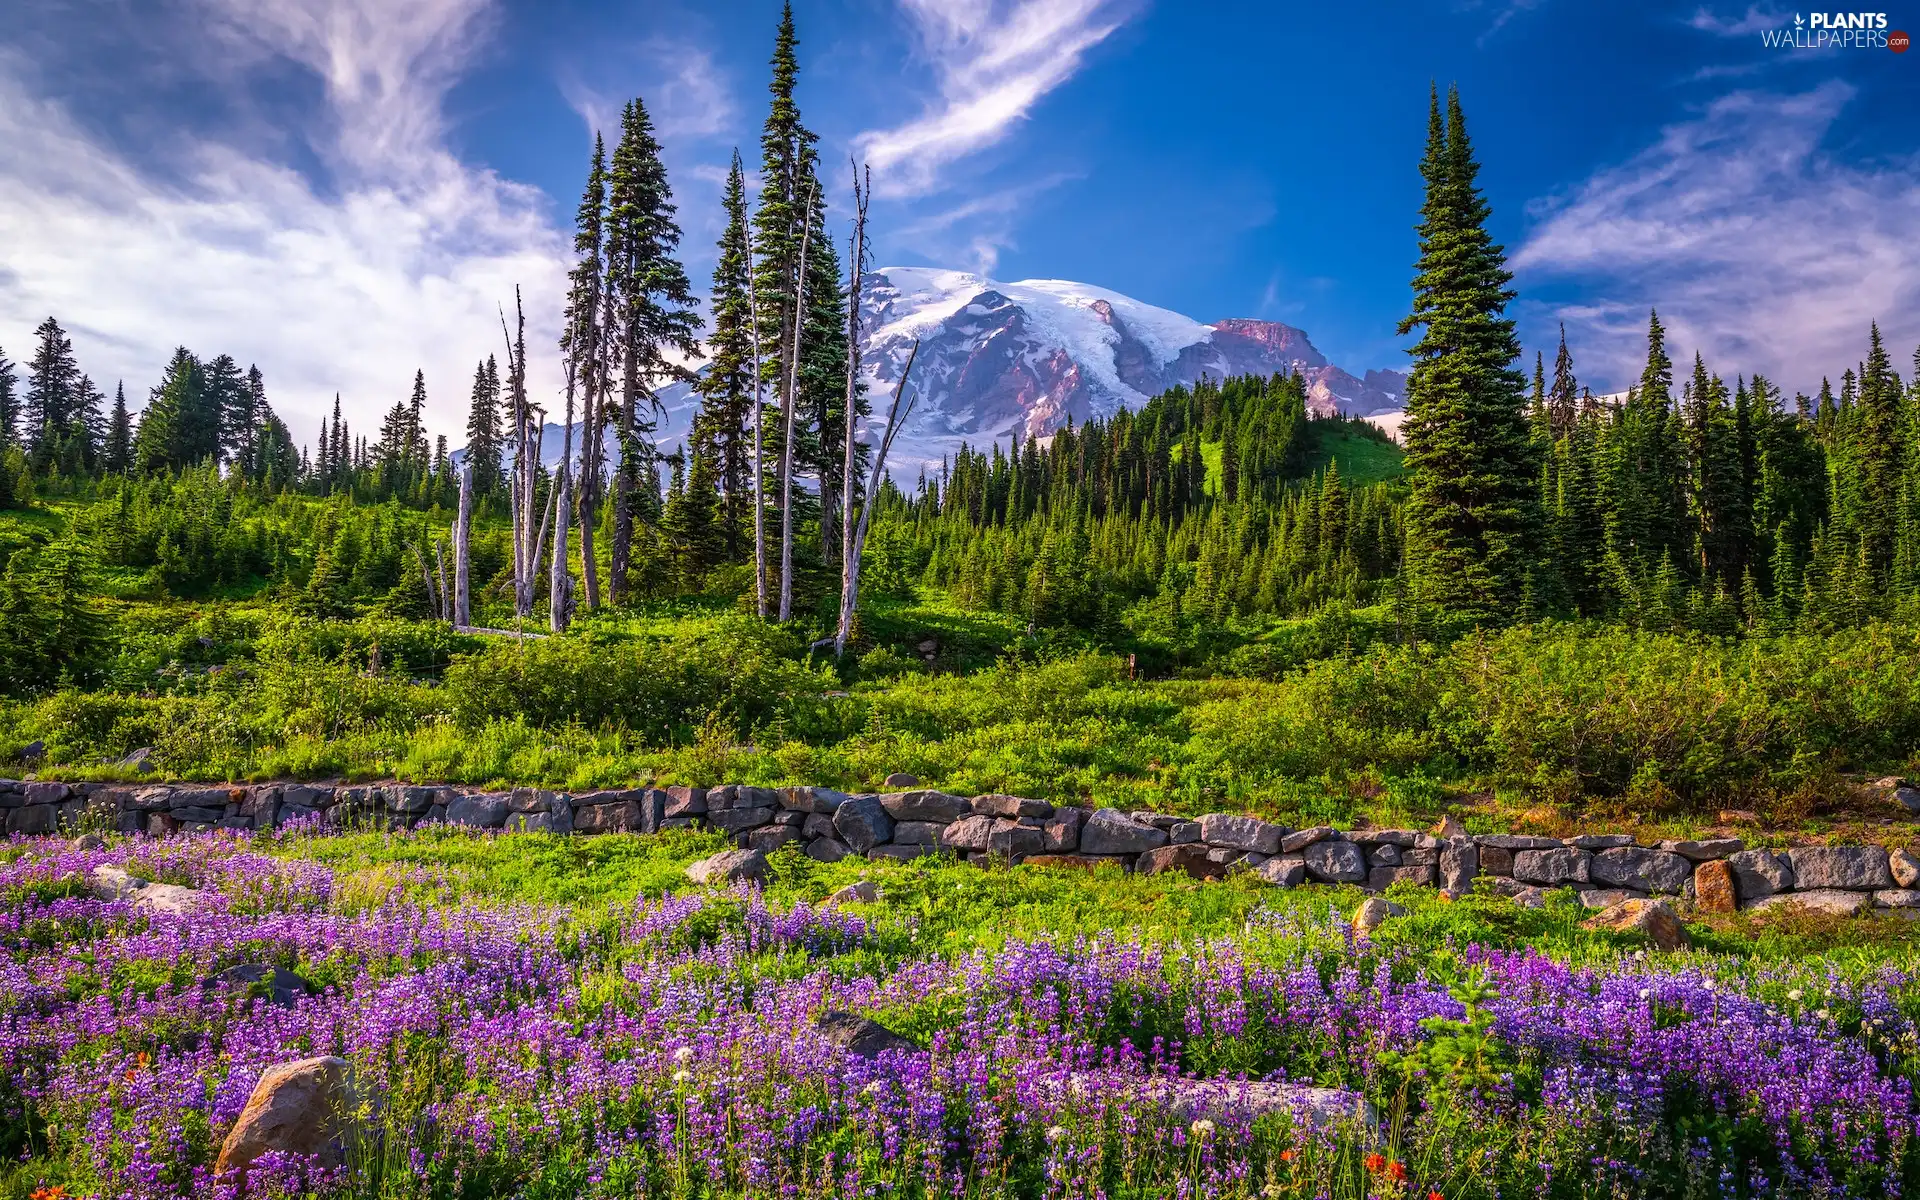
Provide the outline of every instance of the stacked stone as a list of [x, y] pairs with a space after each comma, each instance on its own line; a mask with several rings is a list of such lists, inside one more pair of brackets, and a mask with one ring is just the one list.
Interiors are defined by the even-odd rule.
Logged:
[[1872, 907], [1920, 910], [1920, 858], [1906, 850], [1851, 845], [1750, 851], [1736, 838], [1670, 841], [1643, 847], [1626, 834], [1586, 834], [1570, 838], [1381, 830], [1343, 832], [1324, 826], [1295, 830], [1248, 816], [1218, 813], [1197, 817], [1068, 806], [1004, 794], [963, 797], [932, 789], [852, 794], [818, 787], [647, 787], [568, 793], [526, 787], [497, 792], [397, 783], [341, 786], [275, 783], [239, 786], [79, 784], [0, 780], [0, 814], [6, 834], [49, 834], [77, 827], [88, 814], [125, 832], [154, 835], [217, 829], [266, 829], [301, 819], [334, 828], [406, 828], [425, 823], [556, 834], [641, 833], [703, 827], [726, 832], [741, 849], [769, 852], [789, 843], [821, 862], [853, 856], [901, 860], [944, 853], [968, 859], [1087, 869], [1108, 863], [1145, 875], [1174, 871], [1205, 880], [1243, 869], [1281, 887], [1309, 882], [1354, 884], [1375, 892], [1401, 882], [1464, 895], [1482, 875], [1494, 890], [1534, 904], [1553, 888], [1572, 887], [1589, 908], [1652, 896], [1684, 896], [1704, 911], [1731, 911], [1793, 902], [1845, 914]]

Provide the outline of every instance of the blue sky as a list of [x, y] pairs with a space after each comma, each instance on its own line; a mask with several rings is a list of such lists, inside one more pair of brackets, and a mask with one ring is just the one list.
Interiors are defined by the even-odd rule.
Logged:
[[[1761, 371], [1805, 389], [1861, 356], [1867, 321], [1879, 318], [1905, 371], [1920, 323], [1920, 53], [1766, 49], [1761, 31], [1792, 24], [1793, 10], [1762, 5], [1606, 4], [1537, 0], [1304, 5], [1116, 0], [809, 0], [799, 5], [802, 114], [821, 137], [828, 182], [843, 193], [853, 153], [875, 166], [877, 260], [1092, 282], [1202, 319], [1250, 315], [1295, 323], [1350, 371], [1404, 363], [1392, 325], [1405, 312], [1428, 81], [1460, 84], [1499, 235], [1515, 258], [1523, 335], [1546, 348], [1564, 320], [1582, 373], [1600, 391], [1632, 377], [1648, 304], [1658, 304], [1684, 354], [1700, 348], [1722, 373]], [[0, 33], [0, 348], [23, 359], [33, 325], [51, 311], [73, 330], [83, 367], [142, 400], [174, 343], [257, 362], [302, 440], [336, 389], [362, 429], [426, 367], [438, 426], [457, 427], [474, 359], [499, 345], [497, 305], [522, 284], [538, 344], [551, 345], [570, 219], [594, 124], [610, 125], [627, 95], [645, 97], [666, 144], [696, 287], [710, 271], [720, 181], [734, 145], [754, 163], [777, 3], [468, 0], [30, 0]], [[1891, 28], [1920, 27], [1918, 9], [1888, 13]], [[535, 381], [558, 377], [546, 352]]]

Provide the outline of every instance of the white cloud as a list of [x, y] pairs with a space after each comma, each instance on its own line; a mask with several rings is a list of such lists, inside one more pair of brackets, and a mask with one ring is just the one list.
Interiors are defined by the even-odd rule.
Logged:
[[1755, 4], [1749, 6], [1743, 16], [1729, 18], [1723, 17], [1705, 6], [1700, 7], [1686, 23], [1694, 29], [1724, 37], [1747, 37], [1765, 30], [1777, 28], [1787, 21], [1785, 14], [1770, 7]]
[[1847, 164], [1823, 152], [1820, 143], [1856, 93], [1846, 82], [1831, 81], [1797, 95], [1744, 90], [1720, 97], [1694, 118], [1665, 128], [1656, 143], [1623, 164], [1602, 170], [1569, 194], [1534, 205], [1539, 222], [1512, 260], [1523, 286], [1551, 277], [1577, 281], [1588, 301], [1550, 314], [1565, 319], [1578, 357], [1610, 387], [1636, 376], [1648, 307], [1656, 307], [1684, 355], [1698, 347], [1722, 374], [1763, 372], [1789, 389], [1815, 387], [1821, 375], [1836, 375], [1863, 354], [1869, 322], [1877, 320], [1899, 359], [1920, 337], [1920, 258], [1911, 249], [1920, 239], [1920, 158]]
[[949, 208], [911, 219], [894, 233], [893, 240], [911, 245], [914, 253], [945, 263], [957, 262], [979, 275], [992, 276], [1003, 250], [1016, 247], [1014, 227], [1037, 196], [1077, 177], [1070, 173], [1058, 172], [1034, 181], [979, 194]]
[[855, 140], [863, 156], [872, 166], [880, 195], [913, 196], [940, 189], [942, 168], [1001, 141], [1043, 97], [1077, 73], [1087, 52], [1111, 35], [1132, 12], [1128, 3], [1111, 0], [902, 0], [937, 79], [938, 93], [921, 116], [891, 129], [866, 131]]
[[164, 179], [29, 84], [32, 74], [20, 60], [0, 55], [0, 270], [13, 277], [0, 296], [0, 341], [23, 358], [31, 328], [51, 312], [73, 331], [80, 364], [107, 387], [124, 378], [131, 403], [141, 403], [175, 344], [260, 365], [270, 399], [302, 442], [310, 440], [337, 390], [354, 429], [372, 435], [380, 413], [407, 393], [416, 366], [427, 371], [432, 424], [459, 442], [474, 362], [502, 348], [497, 305], [511, 307], [516, 283], [526, 290], [534, 387], [550, 395], [559, 377], [552, 348], [567, 253], [540, 192], [460, 162], [445, 148], [441, 99], [471, 58], [488, 22], [486, 0], [429, 0], [401, 5], [368, 0], [202, 0], [181, 16], [247, 69], [304, 69], [320, 77], [327, 103], [309, 137], [330, 178], [319, 184], [290, 167], [184, 131], [175, 134]]

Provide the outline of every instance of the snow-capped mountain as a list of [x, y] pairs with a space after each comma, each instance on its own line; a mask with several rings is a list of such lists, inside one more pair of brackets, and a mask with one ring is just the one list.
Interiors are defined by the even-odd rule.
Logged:
[[[1001, 283], [965, 271], [891, 266], [868, 274], [862, 281], [863, 372], [874, 411], [869, 440], [878, 440], [889, 399], [915, 339], [921, 343], [907, 388], [918, 397], [911, 419], [896, 441], [889, 467], [906, 477], [951, 455], [963, 443], [982, 450], [991, 444], [1051, 435], [1070, 419], [1076, 424], [1143, 405], [1149, 398], [1177, 384], [1192, 385], [1201, 378], [1297, 371], [1308, 381], [1309, 405], [1316, 412], [1365, 416], [1392, 430], [1403, 405], [1404, 374], [1372, 369], [1359, 378], [1328, 362], [1303, 330], [1278, 322], [1233, 318], [1207, 324], [1096, 286], [1054, 279]], [[675, 384], [660, 393], [666, 411], [656, 438], [669, 451], [679, 446], [690, 428], [698, 400], [686, 385]], [[543, 431], [542, 460], [550, 466], [558, 463], [563, 429], [551, 424]]]
[[1405, 376], [1389, 371], [1369, 371], [1360, 379], [1329, 363], [1300, 329], [1277, 322], [1229, 318], [1210, 325], [1096, 286], [1052, 279], [1002, 283], [961, 271], [895, 267], [872, 272], [863, 282], [864, 351], [869, 390], [877, 410], [891, 393], [916, 338], [921, 343], [909, 387], [921, 395], [912, 419], [896, 444], [908, 461], [936, 462], [964, 441], [978, 448], [1012, 437], [1045, 437], [1072, 419], [1076, 424], [1140, 405], [1175, 384], [1191, 385], [1201, 378], [1297, 371], [1309, 382], [1309, 404], [1316, 412], [1372, 416], [1399, 411]]

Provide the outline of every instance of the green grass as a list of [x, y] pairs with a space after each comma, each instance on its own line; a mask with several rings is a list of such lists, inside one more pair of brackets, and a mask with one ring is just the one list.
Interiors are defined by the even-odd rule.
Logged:
[[1323, 471], [1330, 462], [1337, 463], [1340, 478], [1352, 487], [1398, 480], [1404, 473], [1404, 453], [1397, 445], [1343, 430], [1339, 432], [1323, 432], [1309, 451], [1307, 465], [1311, 474]]
[[[847, 884], [870, 879], [881, 888], [883, 903], [858, 909], [880, 926], [880, 944], [894, 954], [961, 954], [998, 948], [1010, 940], [1132, 933], [1167, 941], [1244, 937], [1251, 917], [1349, 915], [1366, 896], [1353, 887], [1274, 888], [1243, 872], [1219, 881], [1196, 881], [1178, 873], [1136, 877], [1112, 868], [1084, 871], [1032, 866], [982, 866], [936, 857], [905, 863], [851, 859], [824, 865], [789, 849], [773, 854], [766, 898], [775, 910], [821, 901]], [[536, 834], [481, 835], [450, 829], [422, 829], [403, 834], [366, 832], [261, 841], [272, 854], [315, 861], [336, 873], [335, 906], [369, 907], [400, 897], [429, 906], [557, 907], [594, 921], [612, 907], [686, 888], [685, 866], [729, 846], [718, 834], [682, 832], [653, 837], [619, 834], [583, 838]], [[1377, 934], [1380, 942], [1438, 955], [1468, 944], [1538, 951], [1569, 962], [1605, 961], [1648, 945], [1643, 938], [1589, 930], [1570, 890], [1554, 894], [1543, 909], [1524, 909], [1491, 894], [1450, 901], [1428, 888], [1400, 887], [1391, 896], [1409, 911]], [[1727, 967], [1761, 970], [1769, 963], [1820, 961], [1850, 975], [1908, 962], [1920, 948], [1920, 923], [1891, 915], [1843, 919], [1793, 911], [1691, 919], [1694, 952]]]

